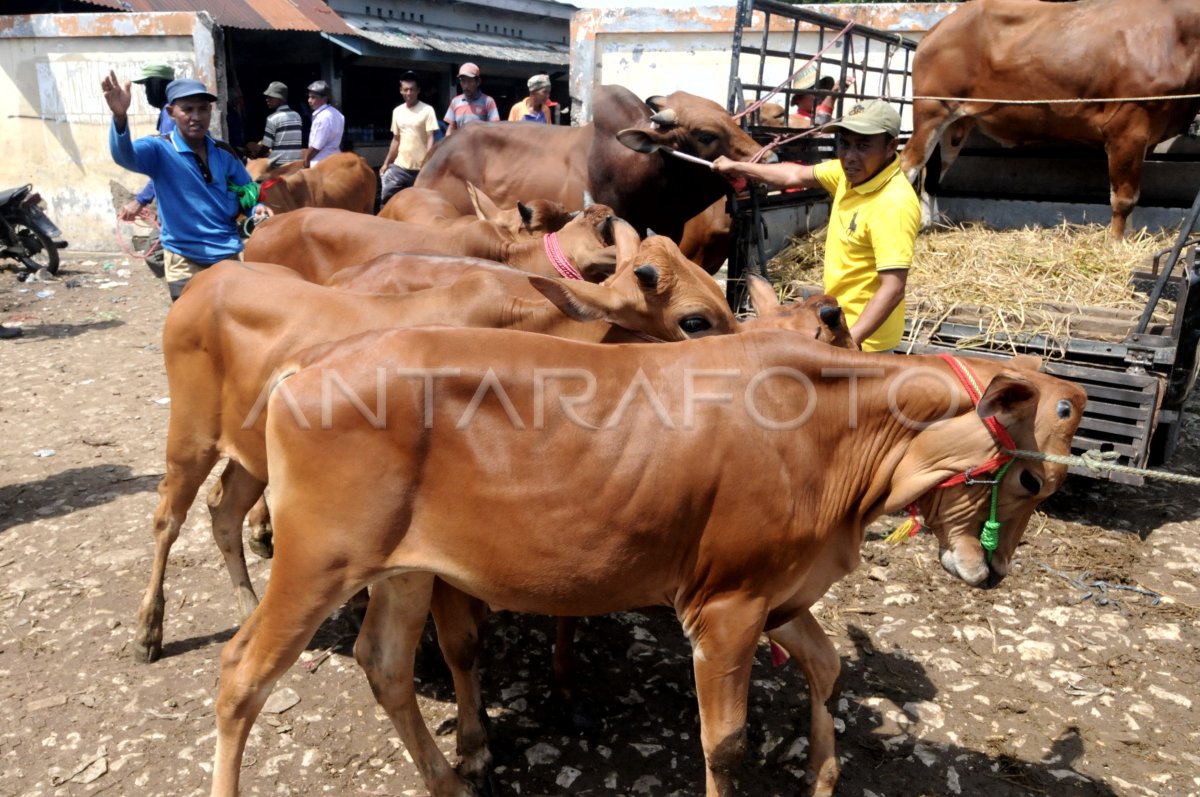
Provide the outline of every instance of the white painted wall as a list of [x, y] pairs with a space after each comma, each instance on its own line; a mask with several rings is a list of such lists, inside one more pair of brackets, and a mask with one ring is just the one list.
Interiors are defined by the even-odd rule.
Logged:
[[[732, 42], [736, 11], [735, 5], [690, 7], [664, 0], [656, 1], [654, 7], [615, 7], [607, 0], [593, 0], [594, 6], [576, 12], [571, 29], [571, 94], [574, 99], [573, 124], [590, 122], [592, 91], [601, 84], [623, 85], [642, 97], [682, 90], [725, 105], [731, 69]], [[933, 24], [958, 6], [952, 3], [810, 4], [805, 9], [918, 40]], [[792, 74], [787, 59], [770, 59], [762, 80], [776, 86]], [[900, 92], [899, 81], [887, 86], [880, 84], [877, 78], [863, 86], [864, 93], [876, 96], [897, 96]], [[818, 49], [818, 33], [802, 29], [795, 50], [812, 53]], [[743, 81], [758, 82], [758, 57], [743, 58], [739, 73]], [[769, 42], [770, 48], [791, 51], [790, 24], [787, 31], [772, 32]], [[760, 14], [744, 36], [760, 42], [764, 21]], [[876, 67], [882, 63], [883, 51], [877, 48], [868, 62]], [[841, 57], [840, 43], [825, 54], [829, 57]], [[852, 60], [865, 60], [860, 52]]]
[[[207, 14], [181, 13], [96, 14], [0, 16], [0, 99], [9, 114], [0, 116], [0, 141], [4, 142], [5, 157], [0, 158], [0, 189], [31, 183], [47, 201], [49, 214], [63, 231], [71, 250], [117, 251], [111, 181], [135, 192], [145, 184], [146, 177], [126, 171], [112, 162], [107, 145], [111, 116], [100, 89], [101, 78], [111, 70], [124, 79], [134, 79], [145, 61], [164, 61], [175, 66], [178, 76], [199, 79], [222, 96], [211, 18]], [[141, 88], [134, 85], [130, 122], [134, 136], [153, 134], [157, 111], [146, 103]], [[214, 130], [223, 129], [223, 116], [219, 103], [214, 116]]]

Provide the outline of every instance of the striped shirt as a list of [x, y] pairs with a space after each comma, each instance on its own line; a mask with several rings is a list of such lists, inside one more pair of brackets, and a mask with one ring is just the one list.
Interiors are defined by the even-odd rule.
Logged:
[[263, 146], [270, 148], [269, 165], [274, 167], [300, 160], [302, 156], [302, 122], [299, 114], [286, 104], [282, 104], [268, 116], [262, 141]]
[[499, 113], [494, 99], [480, 91], [474, 97], [469, 99], [463, 94], [459, 94], [452, 99], [443, 119], [447, 124], [454, 123], [459, 129], [471, 122], [482, 121], [500, 121]]

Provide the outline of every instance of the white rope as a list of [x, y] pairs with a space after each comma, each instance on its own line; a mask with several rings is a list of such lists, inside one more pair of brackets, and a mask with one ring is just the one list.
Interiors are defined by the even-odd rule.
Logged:
[[1114, 103], [1135, 102], [1151, 102], [1190, 99], [1200, 98], [1200, 93], [1187, 94], [1108, 98], [1077, 98], [1055, 99], [1022, 100], [968, 97], [953, 97], [922, 95], [913, 95], [912, 100], [929, 100], [945, 102], [995, 104], [1010, 105], [1072, 104]]
[[1110, 460], [1116, 456], [1116, 452], [1103, 452], [1092, 450], [1085, 452], [1083, 456], [1067, 456], [1050, 454], [1038, 451], [1010, 450], [1006, 452], [1020, 458], [1045, 461], [1064, 465], [1085, 467], [1095, 473], [1105, 471], [1135, 475], [1189, 485], [1200, 485], [1200, 477], [1191, 476], [1161, 471], [1157, 471], [1119, 464]]

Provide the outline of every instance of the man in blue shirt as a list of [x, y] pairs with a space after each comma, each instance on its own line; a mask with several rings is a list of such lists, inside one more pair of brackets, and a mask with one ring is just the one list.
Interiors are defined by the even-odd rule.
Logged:
[[112, 157], [118, 165], [150, 176], [155, 184], [162, 224], [161, 240], [164, 251], [165, 278], [173, 301], [177, 298], [191, 276], [221, 259], [240, 259], [243, 246], [235, 222], [241, 206], [235, 188], [252, 183], [250, 176], [226, 143], [216, 141], [208, 134], [215, 97], [197, 80], [174, 80], [166, 87], [167, 110], [177, 127], [170, 135], [145, 137], [132, 141], [127, 116], [130, 103], [130, 83], [120, 84], [114, 72], [102, 80], [103, 94], [112, 114], [109, 145]]

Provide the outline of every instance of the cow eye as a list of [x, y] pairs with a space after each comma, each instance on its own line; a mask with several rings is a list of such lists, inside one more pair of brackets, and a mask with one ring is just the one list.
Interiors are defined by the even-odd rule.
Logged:
[[1041, 480], [1028, 470], [1022, 470], [1019, 477], [1019, 481], [1022, 487], [1028, 491], [1031, 495], [1035, 495], [1039, 493], [1042, 485]]
[[701, 316], [688, 316], [681, 320], [679, 324], [680, 328], [689, 336], [712, 329], [712, 324], [705, 318]]
[[697, 142], [704, 146], [710, 146], [718, 140], [718, 136], [714, 134], [705, 132], [699, 132], [696, 136]]

